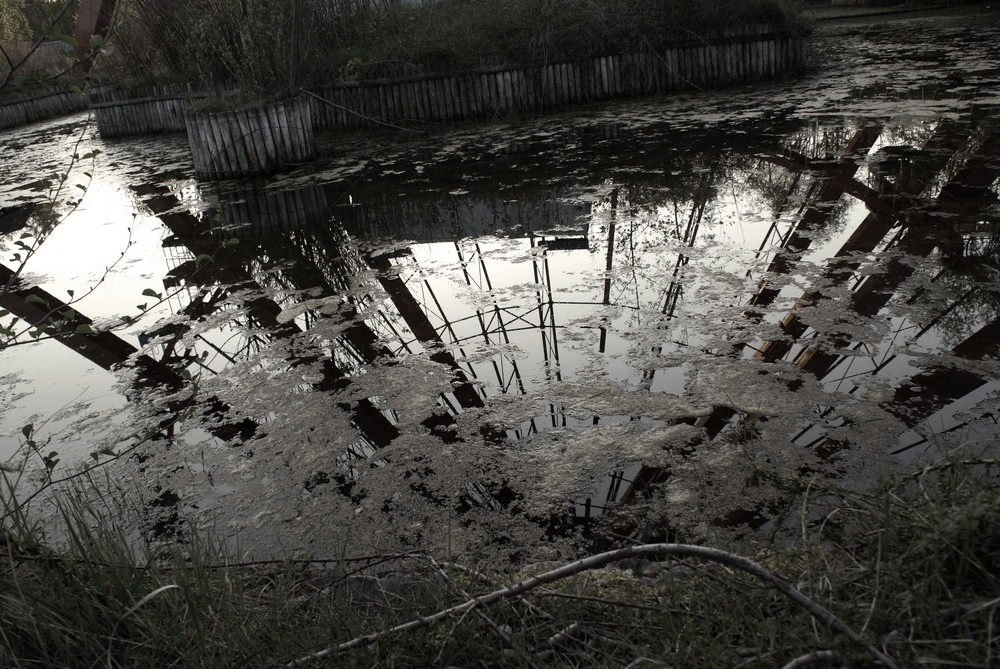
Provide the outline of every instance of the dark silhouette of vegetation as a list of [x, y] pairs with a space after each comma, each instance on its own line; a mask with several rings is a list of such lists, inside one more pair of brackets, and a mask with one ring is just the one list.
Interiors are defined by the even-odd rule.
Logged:
[[466, 69], [503, 62], [541, 62], [615, 52], [657, 49], [678, 41], [696, 41], [732, 27], [766, 23], [778, 30], [798, 30], [802, 28], [794, 3], [784, 0], [707, 0], [694, 4], [674, 0], [484, 0], [474, 3], [456, 0], [416, 5], [365, 0], [300, 0], [279, 4], [264, 0], [134, 0], [123, 7], [118, 23], [117, 44], [120, 56], [114, 59], [111, 74], [127, 81], [196, 80], [208, 86], [236, 88], [251, 97], [281, 96], [298, 87], [343, 80], [438, 70]]

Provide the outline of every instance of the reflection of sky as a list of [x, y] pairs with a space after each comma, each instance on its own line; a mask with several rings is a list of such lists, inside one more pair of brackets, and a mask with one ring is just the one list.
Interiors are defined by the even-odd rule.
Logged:
[[20, 346], [0, 352], [0, 366], [9, 376], [3, 380], [9, 385], [0, 398], [0, 420], [3, 426], [0, 432], [0, 459], [5, 460], [13, 456], [22, 440], [21, 428], [34, 424], [37, 440], [46, 456], [52, 450], [59, 452], [64, 459], [85, 456], [117, 429], [122, 429], [128, 425], [128, 404], [125, 398], [115, 391], [116, 377], [54, 341]]
[[[74, 184], [88, 185], [80, 206], [63, 219], [29, 263], [26, 278], [37, 282], [58, 299], [70, 301], [69, 290], [74, 292], [77, 310], [99, 322], [115, 323], [120, 315], [137, 315], [136, 305], [152, 301], [141, 293], [146, 287], [163, 292], [162, 278], [168, 270], [162, 242], [165, 234], [159, 222], [138, 208], [125, 180], [107, 153], [72, 172], [66, 191], [76, 197], [83, 191]], [[0, 369], [17, 376], [12, 399], [0, 404], [0, 458], [8, 458], [18, 446], [21, 427], [34, 422], [40, 440], [50, 440], [48, 447], [66, 460], [87, 455], [108, 435], [127, 425], [127, 400], [116, 391], [116, 376], [54, 342], [18, 345], [0, 353]], [[32, 175], [62, 168], [75, 147], [80, 154], [104, 146], [88, 128], [78, 149], [76, 143], [81, 127], [75, 117], [30, 126], [21, 133], [33, 141], [27, 144], [0, 192], [0, 203], [9, 204], [26, 194], [17, 188]], [[118, 334], [132, 345], [139, 345], [133, 329]], [[150, 320], [168, 315], [170, 310], [162, 306], [149, 314]], [[13, 250], [10, 238], [4, 242], [4, 254], [8, 259]], [[95, 174], [91, 184], [83, 171]]]
[[[96, 175], [79, 207], [62, 221], [30, 263], [27, 279], [38, 281], [55, 297], [67, 300], [71, 289], [79, 301], [73, 307], [99, 323], [117, 324], [121, 315], [137, 316], [143, 303], [151, 309], [138, 325], [116, 330], [116, 334], [134, 347], [140, 344], [139, 335], [153, 323], [183, 309], [199, 294], [194, 290], [168, 291], [163, 282], [169, 271], [194, 258], [190, 251], [181, 246], [163, 244], [170, 233], [140, 202], [130, 187], [141, 185], [157, 171], [177, 169], [178, 138], [104, 142], [90, 128], [77, 151], [101, 150], [95, 161], [73, 171], [68, 192], [79, 194], [75, 183], [88, 184], [84, 170]], [[3, 443], [0, 457], [8, 457], [19, 443], [20, 427], [33, 421], [44, 439], [68, 461], [105, 445], [115, 432], [128, 426], [128, 403], [117, 389], [117, 377], [58, 344], [50, 343], [14, 348], [0, 354], [3, 371], [19, 375], [15, 390], [1, 407]], [[26, 192], [18, 188], [36, 172], [59, 169], [74, 147], [82, 126], [75, 116], [18, 130], [28, 146], [0, 192], [0, 203], [10, 204]], [[244, 328], [221, 319], [221, 327], [207, 328], [178, 348], [182, 354], [187, 344], [206, 357], [193, 366], [192, 371], [218, 372], [257, 344], [244, 336]], [[197, 191], [190, 182], [172, 183], [164, 179], [183, 199]], [[142, 293], [148, 289], [170, 297], [164, 305], [153, 306], [157, 299]], [[151, 349], [158, 358], [163, 348]]]
[[[797, 176], [755, 154], [753, 145], [740, 151], [699, 154], [691, 162], [691, 175], [679, 170], [658, 177], [621, 168], [620, 181], [576, 167], [571, 184], [537, 185], [529, 169], [524, 183], [492, 191], [481, 186], [491, 168], [479, 165], [466, 188], [408, 189], [406, 178], [396, 184], [405, 197], [366, 194], [349, 206], [333, 202], [336, 220], [344, 219], [347, 230], [371, 235], [412, 233], [408, 255], [393, 260], [414, 299], [484, 395], [537, 393], [558, 382], [613, 381], [630, 390], [679, 395], [690, 387], [700, 361], [719, 352], [748, 325], [742, 312], [802, 211], [816, 175]], [[30, 268], [56, 296], [92, 284], [132, 240], [126, 255], [79, 309], [97, 320], [132, 312], [147, 287], [160, 292], [167, 272], [192, 257], [185, 248], [162, 248], [168, 231], [138, 204], [129, 187], [143, 184], [138, 166], [148, 159], [176, 167], [175, 140], [166, 141], [162, 153], [153, 139], [139, 142], [131, 159], [128, 146], [88, 138], [81, 150], [104, 146], [95, 171], [97, 178], [80, 208], [54, 233]], [[848, 340], [854, 353], [839, 360], [821, 381], [824, 389], [864, 396], [868, 387], [911, 376], [950, 339], [942, 324], [930, 327], [914, 342], [913, 335], [925, 326], [905, 315], [905, 306], [889, 304], [875, 323], [848, 323], [863, 333]], [[781, 292], [762, 322], [775, 326], [809, 290], [840, 288], [822, 307], [829, 311], [782, 358], [790, 362], [809, 348], [839, 307], [846, 313], [850, 276], [822, 277], [822, 270], [869, 214], [865, 204], [844, 195], [788, 276], [768, 277]], [[428, 348], [414, 341], [401, 316], [370, 281], [359, 287], [349, 275], [365, 272], [359, 256], [343, 267], [329, 260], [351, 247], [323, 249], [306, 224], [300, 232], [293, 223], [285, 234], [322, 274], [311, 279], [347, 296], [391, 349], [419, 353]], [[19, 386], [30, 395], [4, 416], [4, 431], [15, 435], [26, 416], [61, 406], [75, 396], [69, 388], [84, 388], [99, 398], [110, 396], [113, 377], [84, 363], [38, 365], [44, 357], [4, 353], [4, 366], [27, 380]], [[184, 343], [209, 354], [205, 367], [216, 373], [269, 343], [246, 336], [247, 322], [223, 317]], [[835, 160], [860, 124], [852, 122], [817, 124], [784, 134], [781, 144], [811, 159]], [[246, 271], [282, 309], [295, 305], [297, 291], [313, 288], [273, 268], [288, 260], [270, 253], [266, 236]], [[920, 120], [890, 124], [871, 148], [870, 156], [887, 146], [922, 145], [938, 125]], [[45, 136], [43, 130], [62, 127], [57, 123], [24, 132], [36, 143], [50, 142], [47, 154], [32, 144], [25, 160], [66, 150], [74, 135]], [[208, 206], [192, 181], [172, 182], [172, 190], [192, 217]], [[359, 363], [344, 348], [328, 342], [329, 354], [355, 374]], [[747, 340], [740, 356], [748, 361], [774, 329]], [[324, 316], [306, 311], [293, 320], [304, 331]], [[855, 176], [864, 185], [877, 186], [874, 174], [864, 165]], [[196, 294], [191, 290], [169, 306], [176, 313]], [[245, 225], [240, 234], [274, 234], [274, 230]], [[5, 204], [22, 195], [18, 187], [0, 194]], [[864, 259], [876, 264], [885, 241]], [[621, 153], [634, 143], [623, 130]], [[29, 177], [21, 163], [15, 185]], [[801, 316], [816, 319], [817, 310], [804, 309]], [[61, 375], [67, 389], [54, 390]], [[447, 161], [432, 168], [448, 173]], [[148, 320], [168, 315], [165, 307]], [[451, 178], [464, 179], [457, 167]]]
[[[774, 216], [771, 204], [759, 191], [742, 186], [754, 173], [740, 169], [720, 179], [705, 202], [677, 201], [666, 204], [606, 195], [591, 204], [590, 220], [583, 220], [587, 236], [571, 249], [559, 235], [500, 240], [483, 238], [451, 244], [412, 244], [403, 275], [412, 293], [441, 332], [445, 343], [458, 342], [475, 378], [486, 385], [488, 396], [510, 383], [500, 372], [516, 365], [517, 376], [529, 393], [554, 380], [577, 381], [598, 378], [675, 394], [682, 393], [686, 377], [682, 367], [648, 370], [640, 365], [651, 353], [711, 347], [719, 333], [706, 331], [706, 325], [724, 328], [756, 288], [756, 278], [762, 273], [792, 221], [787, 211]], [[816, 262], [836, 251], [864, 215], [864, 207], [853, 207], [838, 233], [812, 248]], [[802, 295], [803, 287], [789, 290], [789, 304]], [[674, 309], [668, 296], [680, 292]], [[548, 250], [547, 239], [558, 239]], [[629, 360], [639, 350], [640, 361]]]
[[[72, 290], [80, 298], [79, 311], [108, 317], [124, 314], [134, 314], [137, 302], [149, 302], [141, 294], [145, 287], [162, 293], [162, 278], [169, 268], [165, 260], [162, 242], [165, 235], [158, 221], [138, 210], [126, 186], [110, 174], [90, 187], [80, 207], [62, 221], [46, 241], [29, 266], [31, 274], [45, 278], [42, 282], [50, 293], [63, 299], [68, 299], [67, 291]], [[84, 297], [84, 293], [100, 279], [100, 270], [114, 266], [102, 282], [99, 289]], [[106, 170], [106, 166], [99, 164], [95, 169]]]

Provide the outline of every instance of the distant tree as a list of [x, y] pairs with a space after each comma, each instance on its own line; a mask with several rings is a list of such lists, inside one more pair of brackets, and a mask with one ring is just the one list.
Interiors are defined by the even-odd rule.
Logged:
[[[51, 26], [52, 30], [59, 34], [73, 35], [79, 7], [79, 0], [12, 0], [23, 5], [23, 15], [32, 34], [26, 35], [30, 39], [36, 38], [44, 26]], [[59, 16], [53, 23], [52, 17]], [[63, 11], [65, 5], [70, 5]]]
[[18, 39], [28, 39], [28, 24], [25, 17], [24, 10], [25, 0], [0, 0], [0, 42], [11, 42]]

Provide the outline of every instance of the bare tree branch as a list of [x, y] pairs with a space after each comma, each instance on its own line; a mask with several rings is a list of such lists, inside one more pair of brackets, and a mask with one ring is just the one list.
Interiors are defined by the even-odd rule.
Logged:
[[472, 598], [462, 603], [427, 616], [415, 619], [387, 630], [352, 639], [337, 646], [330, 647], [288, 662], [285, 667], [295, 667], [365, 644], [370, 644], [388, 635], [418, 629], [438, 622], [455, 614], [463, 614], [476, 607], [490, 604], [504, 598], [520, 595], [539, 586], [625, 559], [676, 556], [695, 558], [723, 564], [760, 578], [833, 630], [846, 635], [863, 647], [874, 658], [890, 669], [897, 669], [899, 665], [864, 639], [833, 614], [791, 586], [787, 580], [755, 562], [734, 554], [713, 548], [681, 544], [649, 544], [628, 547], [591, 556], [524, 580], [514, 585]]

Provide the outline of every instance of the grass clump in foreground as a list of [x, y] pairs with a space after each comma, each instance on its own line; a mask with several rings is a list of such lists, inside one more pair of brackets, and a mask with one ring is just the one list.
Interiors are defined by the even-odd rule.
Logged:
[[[145, 666], [634, 666], [803, 666], [808, 661], [855, 662], [862, 666], [916, 666], [927, 663], [985, 667], [1000, 657], [1000, 635], [996, 627], [1000, 598], [1000, 463], [990, 458], [946, 459], [906, 476], [896, 476], [863, 493], [820, 482], [784, 481], [800, 491], [788, 519], [794, 540], [772, 543], [753, 557], [758, 568], [785, 578], [771, 583], [742, 558], [713, 549], [660, 544], [629, 549], [624, 562], [607, 556], [574, 566], [535, 567], [520, 573], [478, 572], [474, 566], [436, 562], [432, 557], [412, 554], [307, 562], [234, 563], [220, 545], [192, 535], [182, 544], [158, 549], [130, 539], [114, 524], [115, 509], [94, 504], [82, 487], [60, 499], [68, 545], [57, 551], [47, 550], [21, 510], [5, 496], [0, 584], [0, 666], [26, 667]], [[792, 585], [808, 604], [794, 600]]]

